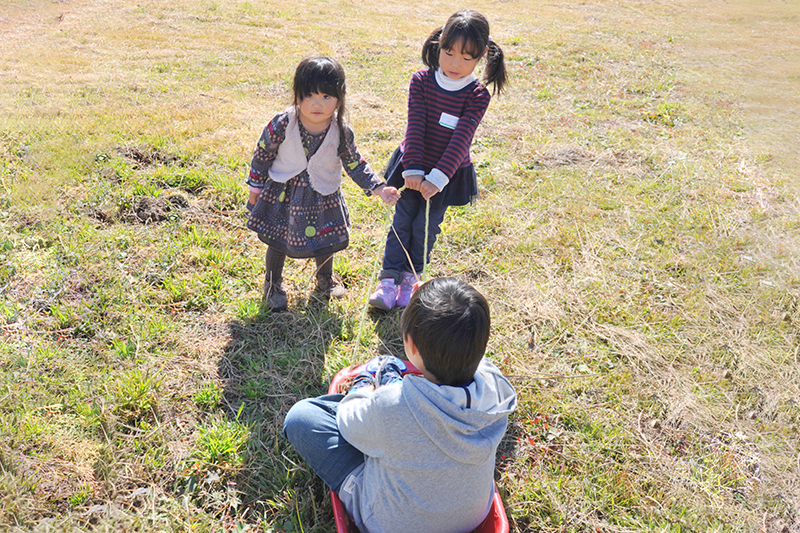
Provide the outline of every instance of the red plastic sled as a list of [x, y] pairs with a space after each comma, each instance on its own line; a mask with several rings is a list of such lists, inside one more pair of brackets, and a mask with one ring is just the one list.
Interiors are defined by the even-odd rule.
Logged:
[[[495, 486], [491, 509], [485, 520], [472, 533], [509, 533], [509, 524], [500, 495]], [[330, 492], [335, 524], [337, 533], [359, 533], [352, 519], [348, 514], [337, 494], [331, 490]], [[338, 393], [340, 385], [352, 378], [366, 365], [357, 365], [341, 369], [334, 377], [329, 388], [329, 393]], [[404, 361], [407, 367], [404, 374], [414, 374], [421, 375], [421, 372], [408, 361]]]

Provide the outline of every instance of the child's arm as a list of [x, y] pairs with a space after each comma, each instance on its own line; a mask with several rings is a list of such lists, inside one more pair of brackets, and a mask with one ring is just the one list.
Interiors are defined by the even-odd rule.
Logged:
[[410, 82], [408, 100], [408, 119], [403, 144], [402, 162], [404, 170], [403, 175], [407, 188], [418, 191], [425, 174], [423, 165], [424, 143], [424, 138], [426, 130], [426, 101], [424, 88], [423, 71], [413, 74]]
[[364, 387], [349, 394], [340, 402], [337, 413], [337, 423], [342, 436], [351, 444], [365, 454], [374, 457], [379, 457], [384, 454], [387, 444], [385, 440], [383, 426], [386, 421], [385, 413], [382, 405], [383, 401], [371, 387]]
[[278, 148], [285, 138], [285, 131], [288, 124], [288, 115], [284, 113], [278, 113], [263, 130], [252, 157], [249, 174], [246, 181], [249, 187], [249, 196], [248, 201], [251, 206], [255, 204], [265, 184], [269, 179], [268, 172], [277, 155]]
[[343, 165], [346, 172], [356, 184], [367, 192], [367, 194], [377, 194], [387, 205], [394, 205], [400, 197], [400, 195], [396, 188], [388, 186], [375, 173], [360, 153], [355, 143], [354, 133], [348, 126], [345, 130], [347, 145], [347, 151], [341, 155]]
[[251, 205], [255, 205], [260, 194], [263, 188], [263, 187], [250, 186], [249, 192], [248, 203]]

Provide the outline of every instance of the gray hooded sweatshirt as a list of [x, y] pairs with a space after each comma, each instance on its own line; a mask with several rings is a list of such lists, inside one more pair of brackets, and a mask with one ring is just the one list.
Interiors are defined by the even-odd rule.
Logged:
[[402, 381], [367, 392], [355, 392], [346, 396], [339, 406], [337, 421], [341, 433], [346, 440], [366, 455], [365, 463], [346, 478], [339, 491], [340, 498], [362, 533], [424, 532], [429, 533], [457, 533], [471, 531], [483, 521], [491, 506], [496, 449], [505, 433], [509, 415], [516, 406], [516, 394], [511, 384], [489, 360], [483, 358], [471, 384], [463, 387], [437, 385], [420, 376], [408, 375]]

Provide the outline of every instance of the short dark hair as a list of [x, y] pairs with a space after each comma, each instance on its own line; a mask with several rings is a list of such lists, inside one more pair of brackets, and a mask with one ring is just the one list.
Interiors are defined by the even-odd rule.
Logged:
[[467, 283], [454, 278], [435, 278], [423, 284], [414, 294], [401, 317], [401, 326], [404, 339], [409, 336], [413, 341], [427, 370], [441, 383], [447, 385], [461, 385], [471, 381], [484, 355], [490, 332], [490, 312], [488, 303], [483, 295]]
[[303, 59], [297, 66], [293, 82], [293, 104], [296, 108], [303, 99], [317, 93], [329, 95], [338, 99], [336, 119], [340, 134], [340, 141], [339, 152], [345, 151], [347, 144], [345, 133], [346, 89], [345, 73], [341, 64], [332, 57], [319, 55], [321, 56], [313, 56]]

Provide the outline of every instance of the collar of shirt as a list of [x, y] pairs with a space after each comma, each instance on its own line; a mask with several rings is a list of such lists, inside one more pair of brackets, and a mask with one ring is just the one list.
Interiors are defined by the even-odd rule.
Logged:
[[444, 74], [441, 68], [438, 68], [435, 74], [435, 78], [438, 85], [444, 90], [453, 92], [462, 89], [477, 79], [477, 77], [473, 74], [464, 77], [456, 80], [449, 78]]

